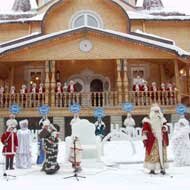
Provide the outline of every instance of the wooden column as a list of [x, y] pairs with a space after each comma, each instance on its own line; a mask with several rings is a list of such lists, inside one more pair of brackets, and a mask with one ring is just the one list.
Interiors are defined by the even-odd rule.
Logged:
[[129, 84], [127, 70], [127, 64], [128, 66], [127, 61], [125, 58], [123, 65], [124, 63], [124, 77], [123, 81], [124, 95], [125, 101], [128, 102], [129, 100], [129, 93], [128, 95], [129, 89]]
[[189, 96], [190, 88], [190, 78], [189, 71], [190, 67], [189, 69], [189, 63], [186, 63], [186, 73], [187, 87], [187, 93]]
[[47, 61], [49, 60], [45, 61], [45, 104], [49, 105], [49, 93], [50, 95], [49, 90], [49, 81], [50, 83], [49, 76], [49, 61]]
[[121, 71], [121, 60], [116, 60], [117, 68], [117, 79], [116, 83], [118, 95], [118, 100], [120, 105], [122, 102], [122, 86]]
[[55, 107], [55, 89], [56, 85], [55, 74], [55, 61], [51, 61], [51, 81], [50, 85], [51, 87], [51, 107]]
[[177, 102], [180, 103], [181, 101], [181, 91], [179, 79], [179, 72], [178, 61], [176, 60], [174, 60], [174, 64], [175, 78], [176, 85], [177, 91]]

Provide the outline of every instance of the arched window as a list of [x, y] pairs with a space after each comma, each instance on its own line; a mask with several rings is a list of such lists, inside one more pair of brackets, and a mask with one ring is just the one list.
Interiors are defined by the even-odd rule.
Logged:
[[92, 11], [80, 11], [76, 13], [72, 16], [71, 21], [71, 28], [75, 28], [83, 26], [89, 26], [94, 27], [101, 28], [103, 27], [103, 23], [102, 20], [98, 14]]

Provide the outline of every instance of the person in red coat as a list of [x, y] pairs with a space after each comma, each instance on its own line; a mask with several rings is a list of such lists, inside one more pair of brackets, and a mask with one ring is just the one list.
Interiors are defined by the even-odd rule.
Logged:
[[76, 92], [76, 88], [75, 84], [73, 80], [72, 79], [69, 83], [67, 91], [70, 93], [72, 93]]
[[64, 91], [62, 91], [62, 86], [61, 82], [57, 82], [56, 89], [55, 90], [56, 94], [60, 94]]
[[1, 136], [1, 140], [4, 146], [3, 147], [3, 151], [2, 151], [6, 158], [6, 170], [11, 169], [11, 170], [14, 169], [13, 166], [14, 156], [15, 156], [18, 145], [18, 140], [16, 132], [14, 132], [14, 130], [16, 126], [14, 122], [8, 122], [8, 124], [7, 131]]
[[165, 170], [167, 167], [167, 156], [166, 147], [167, 147], [169, 143], [168, 134], [168, 129], [166, 125], [166, 120], [163, 115], [160, 108], [157, 104], [154, 104], [151, 108], [149, 116], [149, 118], [145, 117], [142, 122], [143, 124], [142, 132], [143, 136], [143, 141], [146, 151], [145, 155], [144, 168], [148, 169], [150, 172], [150, 174], [154, 174], [159, 170], [161, 174], [165, 175]]
[[39, 89], [36, 91], [40, 94], [46, 93], [45, 92], [44, 84], [42, 83], [39, 84]]

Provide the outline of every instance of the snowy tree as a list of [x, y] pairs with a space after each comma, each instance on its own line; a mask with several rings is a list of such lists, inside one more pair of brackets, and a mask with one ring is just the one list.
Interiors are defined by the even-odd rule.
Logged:
[[14, 4], [13, 5], [12, 10], [16, 11], [20, 11], [25, 12], [30, 10], [31, 8], [30, 0], [15, 0]]

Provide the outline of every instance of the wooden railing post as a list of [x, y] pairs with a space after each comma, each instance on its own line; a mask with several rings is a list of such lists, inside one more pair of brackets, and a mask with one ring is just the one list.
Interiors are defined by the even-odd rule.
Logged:
[[125, 58], [123, 65], [124, 63], [124, 77], [123, 81], [124, 95], [124, 99], [127, 103], [129, 101], [129, 97], [128, 93], [129, 85], [127, 71], [127, 64], [128, 66], [127, 61]]
[[45, 104], [47, 104], [48, 106], [49, 102], [49, 81], [50, 83], [49, 76], [49, 61], [47, 61], [49, 60], [45, 61]]
[[118, 103], [121, 104], [122, 102], [122, 86], [121, 71], [121, 61], [119, 58], [117, 61], [116, 59], [117, 69], [117, 79], [116, 83], [118, 95]]
[[51, 80], [50, 84], [51, 88], [51, 107], [54, 107], [55, 105], [55, 88], [56, 84], [54, 83], [56, 83], [55, 78], [55, 61], [51, 61]]
[[179, 71], [178, 62], [175, 58], [174, 63], [174, 67], [175, 73], [174, 71], [175, 75], [175, 79], [177, 94], [177, 102], [180, 103], [181, 101], [181, 91], [179, 79]]

